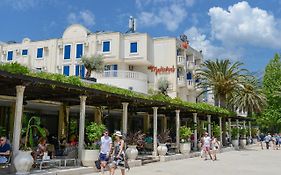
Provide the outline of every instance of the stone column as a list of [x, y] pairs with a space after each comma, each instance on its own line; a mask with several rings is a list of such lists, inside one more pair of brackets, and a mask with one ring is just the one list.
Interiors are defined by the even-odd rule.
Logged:
[[229, 138], [231, 142], [231, 118], [228, 118], [228, 123], [229, 127], [228, 125], [229, 129], [228, 127], [229, 131]]
[[153, 156], [157, 156], [157, 111], [158, 107], [153, 107]]
[[163, 133], [164, 132], [166, 132], [167, 128], [167, 118], [168, 117], [164, 116], [161, 118], [161, 123]]
[[222, 144], [222, 139], [223, 141], [222, 136], [222, 117], [219, 117], [219, 121], [220, 131], [220, 144]]
[[23, 111], [23, 101], [25, 86], [16, 86], [16, 97], [15, 114], [14, 122], [13, 133], [13, 156], [16, 156], [19, 150], [20, 141], [20, 137], [22, 125], [21, 123]]
[[150, 125], [150, 118], [149, 114], [145, 114], [143, 120], [144, 126], [143, 130], [144, 128], [144, 133], [147, 133], [149, 131]]
[[211, 115], [207, 115], [208, 125], [208, 131], [210, 137], [212, 135], [211, 128]]
[[128, 120], [128, 104], [130, 103], [124, 102], [122, 104], [123, 108], [122, 121], [122, 131], [125, 136], [127, 134]]
[[95, 123], [102, 124], [102, 108], [100, 107], [95, 107], [94, 113], [94, 117]]
[[198, 137], [197, 136], [197, 126], [198, 128], [197, 123], [198, 125], [197, 120], [197, 113], [193, 113], [193, 117], [194, 127], [194, 146], [193, 150], [197, 150], [198, 149], [197, 146]]
[[61, 106], [60, 104], [59, 111], [59, 115], [58, 130], [58, 138], [61, 139], [62, 139], [63, 136], [65, 136], [66, 122], [65, 124], [66, 119], [65, 121], [66, 115], [66, 107], [63, 103]]
[[78, 159], [80, 164], [81, 162], [82, 155], [82, 151], [84, 148], [84, 139], [85, 123], [85, 114], [86, 104], [86, 100], [87, 96], [80, 96], [80, 112], [79, 129], [79, 135], [78, 152]]
[[[244, 119], [243, 124], [243, 129], [247, 130], [246, 129], [246, 121]], [[246, 132], [245, 135], [242, 136], [245, 138], [246, 138], [247, 134]]]
[[179, 133], [180, 123], [180, 110], [175, 110], [176, 114], [176, 151], [179, 152], [180, 144], [180, 137]]

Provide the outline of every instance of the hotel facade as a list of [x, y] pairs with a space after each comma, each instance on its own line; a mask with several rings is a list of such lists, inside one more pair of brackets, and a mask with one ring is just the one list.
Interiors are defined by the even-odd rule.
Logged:
[[[185, 44], [181, 39], [170, 37], [165, 37], [153, 38], [146, 33], [134, 33], [106, 32], [99, 32], [93, 33], [81, 25], [75, 24], [68, 27], [63, 33], [62, 38], [37, 41], [33, 41], [28, 38], [24, 38], [21, 43], [10, 42], [8, 43], [0, 43], [0, 60], [2, 63], [13, 62], [17, 62], [26, 66], [33, 70], [64, 74], [68, 76], [79, 76], [83, 78], [86, 72], [85, 68], [81, 61], [81, 56], [103, 55], [104, 59], [105, 69], [104, 73], [92, 73], [92, 77], [96, 78], [97, 83], [101, 83], [108, 84], [142, 93], [147, 93], [151, 90], [157, 90], [159, 81], [163, 77], [169, 81], [168, 95], [172, 97], [178, 97], [185, 101], [196, 102], [200, 91], [195, 88], [196, 80], [194, 76], [195, 70], [200, 68], [203, 58], [202, 53]], [[204, 101], [212, 102], [212, 98], [204, 97]]]

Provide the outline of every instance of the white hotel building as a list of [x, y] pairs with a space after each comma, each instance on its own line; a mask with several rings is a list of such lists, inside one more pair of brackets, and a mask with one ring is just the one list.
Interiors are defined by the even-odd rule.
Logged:
[[188, 101], [195, 102], [199, 91], [195, 89], [195, 85], [196, 81], [193, 76], [195, 70], [202, 62], [203, 57], [201, 53], [190, 47], [186, 49], [182, 47], [182, 41], [176, 38], [168, 37], [153, 38], [146, 33], [137, 33], [101, 32], [93, 33], [77, 23], [68, 27], [64, 32], [62, 38], [37, 41], [33, 41], [28, 38], [24, 38], [21, 43], [0, 43], [0, 60], [2, 63], [11, 62], [17, 62], [27, 66], [30, 68], [55, 73], [64, 74], [68, 76], [72, 75], [84, 77], [86, 69], [81, 64], [81, 56], [86, 55], [88, 56], [98, 54], [104, 55], [105, 70], [103, 74], [92, 75], [97, 78], [97, 82], [108, 84], [143, 93], [148, 93], [148, 88], [157, 89], [158, 78], [166, 77], [169, 82], [168, 95], [172, 97], [179, 97], [184, 100]]

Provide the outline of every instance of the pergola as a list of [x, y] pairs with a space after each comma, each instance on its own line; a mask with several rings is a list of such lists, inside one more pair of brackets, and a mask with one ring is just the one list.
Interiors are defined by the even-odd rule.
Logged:
[[[230, 117], [217, 115], [216, 113], [209, 113], [198, 111], [179, 105], [172, 105], [168, 103], [158, 101], [132, 97], [127, 96], [86, 87], [69, 84], [56, 81], [19, 74], [15, 74], [0, 70], [0, 95], [5, 96], [11, 96], [16, 97], [15, 113], [13, 135], [13, 151], [15, 156], [18, 151], [20, 142], [21, 121], [23, 110], [23, 101], [34, 100], [44, 100], [64, 103], [70, 106], [73, 105], [80, 105], [79, 139], [78, 154], [78, 159], [81, 159], [81, 150], [83, 149], [85, 121], [85, 109], [86, 105], [95, 106], [109, 106], [113, 108], [123, 109], [122, 118], [122, 129], [123, 133], [127, 134], [127, 129], [128, 111], [133, 112], [145, 112], [153, 114], [153, 154], [157, 156], [157, 117], [158, 113], [176, 117], [176, 144], [179, 149], [179, 138], [180, 116], [183, 116], [193, 118], [193, 122], [197, 125], [198, 118], [207, 119], [208, 123], [208, 132], [211, 132], [211, 116], [219, 120], [220, 128], [222, 128], [222, 118], [228, 118], [229, 123], [233, 119], [246, 121], [251, 119], [240, 117]], [[197, 129], [194, 130], [194, 140], [197, 140]], [[197, 148], [197, 142], [195, 142], [194, 147]], [[220, 138], [222, 139], [222, 132]]]

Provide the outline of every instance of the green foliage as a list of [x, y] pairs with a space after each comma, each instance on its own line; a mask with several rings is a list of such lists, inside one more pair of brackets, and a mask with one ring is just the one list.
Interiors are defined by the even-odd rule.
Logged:
[[99, 141], [99, 140], [103, 134], [103, 133], [105, 130], [106, 129], [105, 125], [101, 124], [98, 124], [94, 122], [92, 122], [87, 126], [86, 127], [86, 132], [87, 140], [91, 143], [87, 146], [88, 150], [89, 148], [92, 149], [94, 148], [95, 150], [97, 147], [97, 146], [96, 142]]
[[6, 134], [6, 128], [1, 126], [0, 127], [0, 136], [5, 136]]
[[34, 133], [36, 132], [42, 137], [46, 137], [46, 133], [45, 129], [40, 127], [40, 122], [41, 124], [40, 118], [36, 116], [32, 116], [28, 121], [26, 128], [24, 128], [22, 129], [23, 133], [25, 136], [25, 140], [23, 149], [26, 150], [34, 147]]
[[10, 63], [0, 64], [0, 70], [9, 72], [15, 74], [22, 74], [26, 75], [30, 73], [30, 71], [26, 66], [22, 66], [22, 65], [16, 62], [14, 63]]
[[239, 128], [235, 127], [234, 126], [231, 130], [231, 136], [232, 140], [237, 140], [238, 138]]
[[247, 129], [243, 128], [239, 130], [239, 134], [242, 136], [245, 136], [247, 133]]
[[157, 86], [158, 84], [158, 89], [162, 94], [167, 95], [167, 91], [169, 86], [169, 82], [167, 78], [165, 77], [161, 77], [158, 81]]
[[86, 69], [87, 69], [86, 78], [89, 78], [91, 76], [91, 72], [93, 71], [98, 72], [102, 72], [104, 69], [104, 63], [103, 59], [104, 61], [103, 55], [93, 55], [91, 56], [83, 56], [81, 59], [82, 65], [83, 63]]
[[191, 128], [190, 128], [186, 126], [181, 126], [179, 130], [180, 133], [179, 133], [181, 141], [182, 142], [187, 142], [190, 138], [192, 134]]
[[279, 133], [281, 130], [281, 96], [279, 95], [281, 91], [281, 62], [280, 57], [277, 53], [271, 61], [270, 59], [270, 61], [266, 67], [263, 80], [263, 89], [265, 94], [266, 94], [268, 106], [267, 107], [264, 111], [261, 116], [257, 116], [257, 122], [264, 133], [265, 132], [274, 132]]
[[251, 128], [251, 134], [252, 138], [256, 138], [256, 137], [258, 133], [258, 129], [256, 128]]
[[220, 136], [220, 126], [215, 124], [213, 127], [213, 136], [217, 138], [221, 137]]

